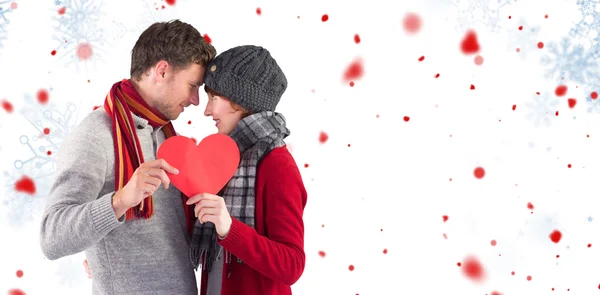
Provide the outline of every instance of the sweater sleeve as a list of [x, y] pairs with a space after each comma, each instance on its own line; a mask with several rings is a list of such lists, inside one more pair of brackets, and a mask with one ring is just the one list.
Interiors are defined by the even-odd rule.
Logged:
[[112, 198], [114, 191], [106, 194], [100, 195], [106, 177], [107, 161], [105, 150], [94, 136], [79, 132], [63, 142], [58, 153], [55, 180], [51, 188], [42, 218], [40, 230], [40, 243], [43, 254], [50, 260], [54, 260], [81, 252], [100, 241], [105, 235], [124, 222], [124, 217], [117, 219], [112, 206]]
[[223, 247], [242, 260], [248, 265], [263, 275], [287, 285], [292, 285], [301, 277], [305, 266], [303, 211], [306, 204], [307, 194], [298, 169], [290, 154], [277, 154], [271, 153], [264, 159], [259, 171], [259, 177], [264, 178], [263, 199], [264, 213], [267, 236], [259, 235], [255, 229], [234, 218], [228, 235], [222, 240], [217, 239]]

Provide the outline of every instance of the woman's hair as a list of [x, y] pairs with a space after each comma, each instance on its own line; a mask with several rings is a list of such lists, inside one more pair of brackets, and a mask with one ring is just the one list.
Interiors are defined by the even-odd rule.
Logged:
[[228, 101], [233, 109], [236, 111], [241, 111], [242, 113], [242, 118], [244, 118], [250, 115], [249, 111], [244, 108], [238, 104], [230, 100], [225, 96], [208, 87], [209, 86], [205, 86], [205, 90], [207, 94], [211, 94], [213, 96], [218, 96]]

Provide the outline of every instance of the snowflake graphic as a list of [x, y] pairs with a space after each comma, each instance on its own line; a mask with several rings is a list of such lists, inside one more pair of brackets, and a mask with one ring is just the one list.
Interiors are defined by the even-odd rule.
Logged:
[[59, 260], [58, 267], [56, 272], [56, 276], [58, 279], [58, 283], [62, 286], [71, 289], [82, 285], [85, 279], [87, 279], [87, 275], [82, 264], [83, 259], [78, 256], [75, 256], [66, 258], [66, 257]]
[[[6, 213], [4, 215], [8, 223], [14, 226], [21, 226], [30, 221], [41, 214], [45, 202], [45, 198], [49, 192], [52, 184], [56, 167], [56, 154], [61, 144], [77, 125], [78, 107], [71, 103], [67, 103], [63, 108], [52, 106], [40, 110], [40, 106], [20, 111], [26, 121], [30, 123], [31, 129], [28, 133], [19, 136], [19, 143], [31, 154], [25, 159], [15, 159], [12, 170], [4, 171], [5, 185], [5, 194], [1, 204]], [[15, 191], [15, 183], [25, 175], [33, 179], [36, 187], [36, 192], [33, 196]], [[27, 94], [25, 101], [30, 102], [29, 105], [33, 105], [33, 98]], [[44, 134], [44, 128], [49, 128], [50, 134]]]
[[11, 12], [12, 12], [14, 3], [17, 3], [14, 1], [0, 1], [0, 47], [1, 49], [3, 45], [3, 41], [5, 41], [7, 37], [7, 31], [6, 27], [10, 22], [7, 17], [6, 15]]
[[580, 21], [576, 23], [570, 31], [569, 34], [572, 37], [583, 37], [588, 38], [594, 43], [597, 43], [597, 40], [594, 42], [594, 38], [597, 38], [600, 32], [599, 30], [600, 26], [600, 0], [578, 0], [577, 5], [579, 6], [582, 17]]
[[[518, 47], [519, 52], [518, 54], [521, 59], [525, 60], [529, 52], [534, 50], [538, 50], [537, 45], [538, 36], [540, 32], [541, 28], [538, 26], [530, 27], [526, 21], [526, 20], [522, 18], [518, 22], [516, 26], [512, 26], [508, 29], [505, 30], [508, 35], [509, 39], [507, 46], [507, 51], [511, 52], [515, 52]], [[523, 30], [518, 29], [519, 26], [523, 26]]]
[[524, 103], [529, 108], [529, 112], [525, 115], [527, 119], [533, 121], [534, 127], [539, 127], [542, 122], [545, 126], [549, 127], [552, 119], [556, 111], [559, 101], [553, 98], [549, 92], [546, 92], [540, 95], [534, 94], [533, 99], [529, 102]]
[[458, 16], [456, 29], [461, 32], [471, 29], [478, 24], [482, 25], [491, 31], [496, 33], [500, 31], [501, 27], [500, 24], [501, 20], [500, 13], [501, 8], [517, 1], [515, 0], [452, 0], [452, 4], [457, 7]]
[[[173, 20], [178, 18], [177, 11], [171, 8], [163, 2], [142, 0], [136, 3], [139, 4], [139, 8], [135, 9], [137, 18], [121, 18], [113, 21], [114, 28], [112, 30], [114, 33], [114, 39], [122, 39], [124, 35], [131, 33], [132, 34], [138, 35], [145, 30], [152, 24], [156, 22], [161, 22]], [[180, 0], [182, 1], [177, 1], [178, 4], [186, 1]]]
[[52, 38], [58, 43], [55, 49], [60, 60], [65, 59], [65, 68], [75, 64], [78, 71], [81, 63], [84, 63], [87, 70], [87, 62], [102, 60], [101, 59], [105, 44], [104, 40], [107, 34], [104, 28], [98, 27], [101, 15], [101, 4], [96, 0], [66, 0], [66, 3], [57, 2], [65, 8], [65, 12], [61, 15], [57, 13], [54, 18], [56, 22], [55, 31]]
[[583, 45], [572, 45], [571, 39], [564, 37], [558, 45], [553, 42], [547, 45], [547, 50], [548, 54], [541, 57], [541, 64], [547, 67], [545, 75], [546, 79], [552, 80], [557, 82], [563, 79], [573, 81], [580, 84], [584, 84], [597, 76], [597, 70], [598, 62], [589, 51], [584, 51]]

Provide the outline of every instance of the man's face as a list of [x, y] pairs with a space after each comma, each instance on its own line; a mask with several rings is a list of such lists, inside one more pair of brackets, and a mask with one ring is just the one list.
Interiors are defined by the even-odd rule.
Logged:
[[172, 67], [168, 67], [164, 74], [164, 78], [158, 86], [155, 100], [155, 108], [165, 116], [169, 120], [176, 120], [186, 107], [192, 104], [198, 106], [199, 104], [199, 87], [203, 84], [204, 78], [205, 68], [198, 64], [192, 63], [186, 68], [174, 71]]

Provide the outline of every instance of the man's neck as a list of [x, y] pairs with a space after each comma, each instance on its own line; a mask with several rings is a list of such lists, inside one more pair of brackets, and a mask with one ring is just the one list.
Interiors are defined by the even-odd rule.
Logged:
[[144, 90], [148, 88], [144, 86], [144, 81], [139, 82], [134, 79], [129, 79], [129, 80], [135, 89], [145, 102], [152, 107], [155, 108], [155, 107], [153, 103], [150, 98], [150, 95]]

